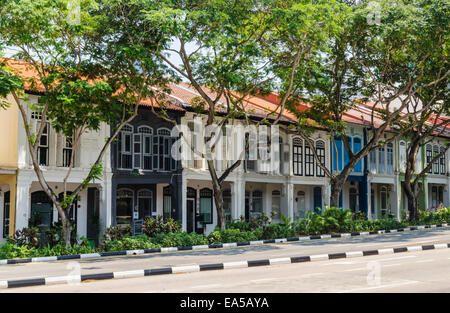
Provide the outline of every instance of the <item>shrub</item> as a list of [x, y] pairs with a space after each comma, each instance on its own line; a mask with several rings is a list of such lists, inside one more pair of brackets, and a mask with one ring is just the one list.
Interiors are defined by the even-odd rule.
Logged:
[[145, 218], [142, 229], [144, 233], [149, 237], [153, 237], [158, 234], [165, 233], [181, 232], [181, 225], [179, 221], [176, 221], [172, 218], [163, 218], [161, 215], [156, 218]]
[[24, 228], [21, 230], [17, 230], [14, 235], [12, 239], [13, 242], [18, 246], [25, 246], [29, 248], [34, 247], [38, 247], [39, 245], [39, 231], [37, 227], [33, 227], [31, 228]]
[[211, 233], [208, 238], [210, 244], [224, 243], [235, 242], [242, 242], [258, 240], [263, 236], [261, 230], [247, 231], [241, 231], [237, 229], [230, 228], [222, 231], [221, 230], [217, 230]]
[[130, 236], [132, 235], [131, 228], [122, 229], [117, 226], [111, 226], [106, 229], [106, 230], [103, 235], [103, 241], [114, 241], [122, 239], [122, 237], [126, 236]]
[[24, 258], [26, 258], [33, 254], [36, 248], [32, 247], [28, 247], [27, 245], [19, 246], [10, 241], [7, 242], [2, 244], [0, 244], [0, 259]]
[[171, 233], [163, 234], [165, 233], [155, 235], [151, 240], [154, 244], [160, 245], [162, 247], [176, 247], [187, 246], [200, 245], [204, 245], [208, 244], [208, 240], [206, 236], [202, 234], [193, 233], [179, 232]]
[[105, 241], [103, 244], [103, 249], [106, 251], [115, 251], [130, 250], [145, 249], [149, 249], [158, 248], [158, 246], [153, 243], [146, 235], [141, 235], [134, 237], [130, 237], [126, 235], [119, 240]]

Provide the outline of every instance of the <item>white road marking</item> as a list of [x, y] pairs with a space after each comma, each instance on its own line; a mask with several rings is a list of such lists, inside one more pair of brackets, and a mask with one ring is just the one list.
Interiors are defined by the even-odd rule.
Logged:
[[403, 265], [399, 263], [394, 263], [396, 264], [391, 264], [383, 265], [383, 267], [390, 267]]
[[268, 281], [272, 281], [276, 279], [274, 278], [266, 278], [262, 279], [250, 280], [250, 282], [255, 283], [263, 282]]
[[191, 289], [195, 289], [208, 288], [212, 288], [219, 287], [222, 285], [216, 284], [211, 284], [207, 285], [200, 285], [191, 287]]
[[367, 267], [363, 267], [365, 268], [359, 268], [344, 270], [346, 272], [359, 271], [364, 270], [362, 271], [366, 271], [368, 270]]
[[349, 261], [343, 261], [339, 262], [334, 262], [325, 264], [321, 264], [321, 266], [339, 265], [345, 265], [356, 264], [355, 262]]
[[312, 273], [308, 274], [300, 275], [300, 277], [305, 278], [311, 277], [315, 276], [324, 275], [324, 273]]
[[415, 262], [415, 263], [419, 263], [432, 262], [435, 260], [433, 259], [429, 259], [425, 260], [420, 260]]
[[378, 286], [370, 287], [359, 288], [342, 291], [335, 291], [338, 293], [345, 293], [361, 291], [377, 289], [383, 288], [387, 288], [400, 286], [414, 284], [419, 283], [419, 281], [404, 281], [406, 282], [401, 282], [390, 284], [382, 285]]

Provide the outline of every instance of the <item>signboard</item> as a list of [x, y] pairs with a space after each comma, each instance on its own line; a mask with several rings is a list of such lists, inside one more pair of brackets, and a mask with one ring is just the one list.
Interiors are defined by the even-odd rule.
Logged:
[[143, 233], [142, 230], [143, 223], [143, 219], [138, 219], [140, 220], [133, 220], [133, 235], [141, 235]]

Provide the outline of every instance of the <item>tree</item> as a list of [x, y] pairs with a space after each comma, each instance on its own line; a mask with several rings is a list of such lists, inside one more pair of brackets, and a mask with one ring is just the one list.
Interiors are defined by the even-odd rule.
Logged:
[[[129, 123], [137, 114], [140, 101], [153, 95], [148, 89], [146, 77], [152, 77], [152, 85], [163, 85], [168, 80], [155, 68], [144, 72], [143, 77], [137, 78], [135, 64], [138, 56], [126, 53], [109, 55], [114, 61], [102, 66], [97, 57], [91, 41], [101, 42], [107, 51], [115, 49], [113, 41], [103, 40], [97, 35], [104, 29], [100, 13], [104, 9], [94, 0], [83, 0], [75, 13], [75, 19], [70, 19], [74, 12], [69, 0], [27, 0], [5, 1], [1, 0], [0, 5], [0, 46], [16, 48], [19, 52], [14, 56], [27, 62], [32, 75], [24, 79], [9, 66], [10, 60], [3, 62], [1, 77], [2, 86], [0, 95], [11, 93], [24, 121], [26, 136], [33, 167], [42, 188], [55, 205], [63, 225], [64, 239], [66, 246], [70, 246], [70, 222], [68, 215], [71, 205], [91, 182], [102, 178], [102, 160], [109, 147], [125, 124]], [[73, 167], [73, 153], [70, 161], [66, 175], [63, 179], [64, 187], [63, 193], [64, 197], [60, 199], [48, 184], [38, 160], [39, 143], [47, 123], [57, 131], [71, 138], [74, 148], [85, 131], [98, 131], [102, 124], [114, 126], [112, 132], [106, 139], [95, 161], [85, 179], [69, 195], [66, 184]], [[39, 104], [30, 107], [41, 115], [41, 122], [37, 129], [33, 129], [26, 113], [26, 93], [29, 90], [41, 93]], [[105, 65], [120, 64], [120, 71], [117, 67]], [[127, 62], [122, 61], [129, 56]]]
[[[216, 0], [212, 1], [168, 1], [161, 5], [161, 9], [146, 12], [147, 20], [156, 21], [159, 28], [176, 44], [170, 45], [161, 45], [158, 56], [181, 78], [188, 82], [199, 94], [198, 103], [207, 118], [204, 126], [219, 125], [214, 134], [220, 133], [227, 123], [238, 118], [248, 125], [262, 126], [272, 119], [272, 123], [276, 125], [285, 111], [286, 102], [293, 86], [295, 73], [316, 47], [316, 41], [323, 41], [329, 31], [330, 13], [335, 2], [315, 1], [245, 1], [239, 0], [231, 1]], [[217, 170], [211, 153], [195, 152], [206, 159], [213, 186], [214, 200], [218, 215], [218, 223], [221, 229], [225, 229], [225, 216], [222, 193], [224, 180], [242, 163], [243, 156], [228, 163], [221, 174]], [[274, 110], [269, 109], [265, 117], [255, 120], [245, 107], [245, 101], [251, 95], [266, 95], [277, 86], [279, 77], [287, 78], [282, 86], [288, 91], [280, 96], [280, 101]], [[205, 135], [205, 143], [214, 153], [216, 146], [216, 136]], [[181, 65], [176, 64], [168, 54], [179, 57]], [[250, 148], [249, 139], [245, 139], [245, 149], [247, 153]], [[278, 45], [283, 40], [292, 40], [289, 45]], [[225, 109], [226, 114], [218, 116], [218, 111]], [[297, 34], [298, 38], [290, 35], [291, 31]], [[323, 8], [330, 9], [323, 12]]]
[[[356, 164], [371, 152], [393, 141], [403, 133], [415, 127], [407, 123], [403, 129], [395, 128], [402, 120], [406, 120], [415, 113], [405, 112], [412, 98], [428, 86], [435, 86], [447, 78], [449, 73], [446, 61], [445, 44], [448, 33], [448, 10], [439, 10], [439, 5], [444, 5], [443, 1], [376, 1], [351, 6], [351, 12], [343, 29], [332, 39], [321, 53], [316, 54], [296, 82], [297, 90], [291, 96], [290, 107], [299, 116], [299, 126], [296, 130], [312, 149], [317, 163], [324, 171], [329, 178], [331, 187], [330, 206], [339, 206], [339, 196], [346, 181]], [[314, 146], [309, 138], [309, 133], [314, 130], [311, 121], [317, 126], [330, 132], [332, 140], [340, 137], [348, 156], [348, 162], [341, 171], [335, 172], [328, 169], [320, 161]], [[363, 121], [368, 124], [368, 141], [360, 151], [353, 151], [347, 138], [345, 115], [350, 109], [357, 109], [361, 102], [371, 109], [370, 120]], [[431, 109], [432, 103], [425, 103], [418, 113]], [[306, 103], [309, 108], [304, 111], [297, 110], [299, 103]], [[388, 131], [393, 135], [387, 139], [383, 138]], [[434, 18], [443, 23], [433, 23]]]

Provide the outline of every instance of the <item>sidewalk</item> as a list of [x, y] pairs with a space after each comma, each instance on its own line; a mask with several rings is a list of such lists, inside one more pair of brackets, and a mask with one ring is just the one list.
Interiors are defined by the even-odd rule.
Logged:
[[258, 246], [248, 246], [214, 250], [198, 250], [135, 256], [127, 256], [103, 259], [76, 260], [41, 263], [32, 263], [0, 266], [0, 280], [13, 280], [72, 275], [87, 275], [101, 273], [172, 267], [179, 266], [188, 266], [202, 264], [211, 264], [252, 260], [271, 259], [288, 257], [318, 255], [367, 250], [383, 249], [419, 245], [430, 245], [450, 242], [450, 229], [429, 229], [410, 232], [392, 233], [388, 234], [313, 241], [299, 242], [291, 242], [279, 244], [269, 244]]

